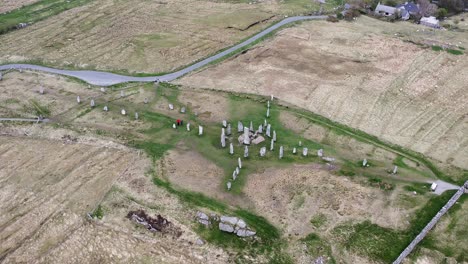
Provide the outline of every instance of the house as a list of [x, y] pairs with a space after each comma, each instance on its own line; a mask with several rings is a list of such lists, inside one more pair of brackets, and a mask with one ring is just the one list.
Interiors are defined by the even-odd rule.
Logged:
[[420, 23], [421, 24], [429, 27], [436, 28], [440, 28], [439, 21], [439, 20], [432, 16], [428, 17], [425, 17], [421, 18]]
[[379, 2], [374, 12], [377, 15], [390, 17], [388, 16], [394, 16], [397, 11], [398, 10], [394, 7], [383, 5]]
[[405, 2], [404, 4], [400, 4], [395, 7], [398, 9], [403, 9], [407, 11], [411, 16], [414, 16], [418, 14], [419, 12], [419, 6], [416, 4], [412, 2]]

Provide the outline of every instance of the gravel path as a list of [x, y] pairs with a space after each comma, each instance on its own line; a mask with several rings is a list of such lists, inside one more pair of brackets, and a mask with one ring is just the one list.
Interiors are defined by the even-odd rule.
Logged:
[[106, 72], [96, 71], [84, 71], [62, 70], [42, 66], [27, 64], [9, 64], [0, 66], [0, 70], [19, 69], [37, 70], [52, 73], [74, 77], [82, 80], [90, 84], [102, 86], [107, 86], [127, 82], [154, 82], [155, 80], [166, 81], [171, 81], [176, 79], [191, 72], [201, 68], [223, 57], [248, 45], [277, 29], [283, 26], [297, 21], [310, 20], [317, 20], [326, 19], [328, 16], [297, 16], [287, 18], [257, 34], [243, 42], [236, 45], [226, 50], [176, 72], [171, 73], [160, 76], [146, 77], [135, 77], [115, 74]]

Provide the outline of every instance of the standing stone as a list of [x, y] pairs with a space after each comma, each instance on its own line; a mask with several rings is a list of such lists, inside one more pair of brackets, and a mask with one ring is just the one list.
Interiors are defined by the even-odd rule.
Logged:
[[398, 166], [395, 165], [393, 169], [392, 174], [397, 174]]
[[226, 138], [224, 132], [224, 130], [221, 135], [221, 144], [222, 148], [225, 148], [226, 146]]
[[266, 136], [271, 137], [271, 124], [268, 124], [266, 128]]
[[229, 192], [231, 189], [231, 187], [232, 185], [230, 181], [228, 182], [227, 183], [227, 188]]
[[225, 120], [222, 121], [222, 125], [225, 129], [227, 126], [227, 121]]
[[174, 130], [175, 129], [177, 128], [177, 127], [175, 123], [174, 122], [172, 126]]
[[259, 125], [258, 132], [259, 134], [263, 134], [263, 126], [261, 125]]
[[244, 127], [241, 121], [238, 121], [238, 131], [239, 133], [244, 132]]
[[44, 87], [40, 86], [39, 88], [39, 92], [41, 95], [44, 94]]
[[274, 142], [275, 141], [271, 140], [270, 149], [270, 151], [273, 151], [274, 149]]
[[126, 110], [124, 109], [122, 109], [121, 112], [122, 115], [126, 115]]
[[367, 163], [367, 159], [364, 159], [362, 163], [362, 166], [365, 167], [366, 167], [368, 162]]
[[323, 149], [319, 149], [317, 152], [317, 156], [319, 157], [323, 157]]
[[135, 120], [138, 120], [139, 119], [139, 115], [137, 111], [135, 114]]
[[270, 101], [268, 99], [267, 104], [267, 108], [270, 108]]
[[293, 149], [293, 154], [296, 154], [297, 152], [297, 150], [295, 146]]
[[82, 103], [81, 102], [80, 96], [77, 96], [77, 100], [76, 98], [78, 104]]
[[187, 131], [190, 131], [190, 123], [187, 123], [186, 128], [187, 126]]
[[303, 148], [303, 155], [305, 158], [308, 154], [308, 148]]
[[169, 104], [169, 109], [171, 110], [175, 109], [174, 108], [173, 104]]
[[229, 153], [232, 155], [234, 154], [234, 147], [232, 143], [230, 143]]
[[271, 100], [273, 103], [274, 98], [273, 94], [272, 96], [271, 94]]
[[90, 105], [92, 108], [95, 107], [95, 103], [94, 99], [91, 99]]
[[299, 147], [303, 146], [302, 145], [302, 142], [300, 140], [299, 142]]
[[226, 135], [225, 130], [225, 128], [222, 128], [221, 133], [222, 135]]
[[3, 79], [3, 76], [1, 72], [0, 73], [0, 81], [4, 80]]
[[263, 127], [266, 128], [267, 126], [267, 121], [265, 118], [264, 121]]
[[269, 118], [270, 116], [270, 108], [267, 108], [266, 117]]
[[263, 157], [266, 155], [266, 147], [262, 147], [260, 150], [260, 156]]
[[144, 104], [148, 104], [149, 101], [148, 98], [144, 98]]
[[199, 126], [199, 136], [203, 135], [203, 127], [201, 126]]
[[232, 175], [232, 179], [235, 181], [237, 177], [236, 171], [234, 170]]
[[103, 110], [106, 112], [108, 112], [108, 106], [106, 106], [108, 105], [104, 106]]
[[276, 132], [274, 129], [273, 134], [272, 140], [276, 142], [277, 138], [276, 140]]
[[284, 155], [284, 150], [283, 146], [280, 146], [279, 155], [279, 159], [282, 159]]
[[250, 131], [254, 132], [254, 129], [252, 121], [250, 123], [250, 129], [249, 127]]
[[241, 170], [242, 168], [242, 162], [240, 156], [238, 159], [238, 166]]
[[181, 107], [180, 113], [181, 112], [182, 113], [186, 113], [186, 108], [185, 107]]
[[247, 158], [249, 155], [249, 150], [248, 146], [245, 146], [244, 151], [244, 158]]
[[122, 90], [121, 89], [120, 96], [121, 98], [125, 96], [125, 92]]
[[244, 126], [244, 131], [243, 144], [246, 145], [250, 145], [250, 141], [249, 132], [250, 134], [249, 128], [245, 127]]
[[241, 174], [240, 173], [240, 171], [239, 167], [235, 167], [237, 168], [235, 170], [237, 175]]
[[100, 90], [103, 94], [104, 93], [106, 92], [106, 89], [103, 87], [101, 87]]

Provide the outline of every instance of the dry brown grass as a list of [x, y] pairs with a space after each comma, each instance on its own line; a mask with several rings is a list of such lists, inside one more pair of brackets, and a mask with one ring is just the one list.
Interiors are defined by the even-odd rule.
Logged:
[[[193, 62], [217, 51], [233, 44], [265, 27], [275, 19], [279, 6], [277, 2], [250, 5], [246, 3], [228, 3], [216, 1], [179, 0], [173, 1], [119, 1], [105, 0], [93, 2], [84, 6], [72, 9], [37, 23], [25, 29], [0, 36], [0, 64], [9, 61], [40, 60], [60, 67], [67, 65], [105, 70], [121, 70], [133, 72], [148, 72], [153, 73], [170, 71]], [[265, 21], [251, 27], [249, 26], [259, 21]]]
[[363, 16], [356, 23], [305, 22], [300, 26], [283, 30], [272, 40], [222, 64], [181, 79], [179, 83], [192, 86], [267, 95], [273, 94], [282, 100], [395, 143], [425, 154], [440, 161], [466, 169], [468, 162], [468, 139], [465, 132], [468, 128], [468, 101], [465, 84], [468, 80], [465, 72], [468, 67], [467, 55], [456, 56], [445, 52], [437, 52], [406, 42], [408, 40], [420, 42], [433, 40], [456, 43], [467, 46], [467, 33], [442, 32], [430, 33], [415, 25], [386, 23]]
[[0, 0], [0, 14], [3, 13], [19, 8], [23, 6], [31, 4], [36, 2], [39, 0]]

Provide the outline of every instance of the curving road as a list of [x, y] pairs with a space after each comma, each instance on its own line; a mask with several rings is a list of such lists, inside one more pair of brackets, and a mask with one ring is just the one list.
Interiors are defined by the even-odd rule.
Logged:
[[328, 16], [298, 16], [287, 18], [272, 26], [264, 30], [250, 38], [228, 49], [178, 71], [160, 76], [148, 77], [135, 77], [115, 74], [106, 72], [96, 71], [87, 71], [61, 70], [42, 66], [27, 64], [9, 64], [0, 66], [0, 70], [19, 69], [24, 69], [41, 71], [74, 77], [84, 81], [90, 84], [101, 86], [108, 86], [121, 83], [130, 82], [153, 82], [157, 80], [162, 81], [171, 81], [209, 64], [252, 43], [270, 33], [283, 26], [294, 22], [306, 20], [315, 20], [326, 19]]

